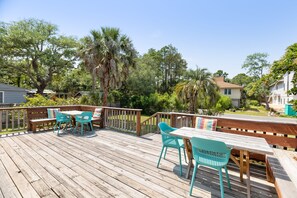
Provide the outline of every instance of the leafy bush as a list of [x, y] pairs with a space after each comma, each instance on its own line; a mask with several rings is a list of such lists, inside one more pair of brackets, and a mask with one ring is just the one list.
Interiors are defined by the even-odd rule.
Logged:
[[224, 111], [231, 108], [232, 106], [232, 101], [230, 97], [223, 95], [221, 95], [220, 98], [216, 104], [215, 109], [218, 111]]
[[40, 106], [50, 106], [67, 105], [71, 105], [80, 104], [80, 100], [77, 98], [70, 98], [66, 99], [54, 97], [51, 98], [45, 97], [39, 94], [37, 94], [33, 97], [26, 97], [26, 102], [21, 104], [21, 106], [27, 107]]
[[259, 101], [255, 100], [247, 100], [247, 107], [250, 106], [260, 106], [260, 105]]

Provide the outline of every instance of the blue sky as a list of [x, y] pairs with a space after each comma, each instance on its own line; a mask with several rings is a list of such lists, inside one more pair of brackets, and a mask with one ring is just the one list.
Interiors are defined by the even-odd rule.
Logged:
[[137, 0], [111, 1], [71, 0], [0, 0], [0, 21], [9, 22], [29, 18], [38, 18], [57, 25], [61, 34], [74, 36], [78, 38], [88, 35], [91, 29], [98, 29], [103, 26], [118, 27], [122, 33], [126, 34], [132, 39], [136, 49], [142, 54], [150, 48], [159, 49], [164, 46], [170, 44], [176, 47], [188, 64], [188, 68], [203, 67], [208, 68], [211, 73], [221, 69], [229, 73], [229, 78], [246, 70], [240, 69], [247, 55], [257, 52], [269, 53], [269, 62], [279, 59], [284, 53], [286, 48], [297, 41], [297, 1], [291, 0], [215, 0], [211, 1], [191, 0]]

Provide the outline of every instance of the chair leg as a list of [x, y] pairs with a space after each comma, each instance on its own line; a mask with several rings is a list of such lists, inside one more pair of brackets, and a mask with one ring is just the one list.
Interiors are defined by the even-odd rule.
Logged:
[[185, 152], [185, 148], [183, 148], [184, 156], [185, 162], [188, 163], [187, 160], [186, 153]]
[[56, 123], [53, 128], [54, 129], [53, 132], [54, 134], [58, 123]]
[[[157, 168], [159, 168], [160, 160], [161, 160], [164, 148], [164, 146], [162, 146], [162, 148], [159, 158], [157, 166]], [[166, 148], [167, 148], [167, 147], [166, 146]]]
[[94, 132], [93, 127], [91, 122], [90, 121], [90, 127], [93, 134]]
[[167, 150], [168, 146], [167, 148], [166, 146], [164, 155], [163, 159], [165, 159], [167, 152]]
[[59, 135], [59, 131], [61, 127], [61, 123], [60, 121], [58, 127], [58, 131], [57, 135]]
[[192, 196], [192, 192], [194, 184], [197, 171], [198, 164], [196, 161], [195, 164], [192, 176], [191, 182], [189, 195]]
[[75, 125], [74, 133], [76, 133], [77, 132], [78, 122], [76, 122], [76, 127]]
[[84, 125], [85, 124], [81, 123], [81, 135], [84, 135], [83, 127]]
[[228, 188], [231, 189], [230, 180], [229, 181], [229, 176], [227, 168], [227, 166], [223, 167], [225, 168], [225, 172], [228, 184]]
[[220, 183], [221, 197], [222, 198], [224, 198], [224, 190], [223, 181], [222, 174], [222, 170], [220, 167], [219, 171]]
[[182, 168], [181, 155], [180, 148], [178, 148], [179, 159], [180, 171], [180, 176], [182, 176]]

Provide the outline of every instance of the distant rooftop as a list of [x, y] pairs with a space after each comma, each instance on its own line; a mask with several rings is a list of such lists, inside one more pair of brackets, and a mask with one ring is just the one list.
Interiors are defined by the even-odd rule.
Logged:
[[239, 85], [234, 84], [225, 82], [224, 79], [224, 77], [214, 77], [214, 80], [216, 84], [217, 84], [219, 88], [232, 88], [239, 89], [243, 89], [243, 87]]

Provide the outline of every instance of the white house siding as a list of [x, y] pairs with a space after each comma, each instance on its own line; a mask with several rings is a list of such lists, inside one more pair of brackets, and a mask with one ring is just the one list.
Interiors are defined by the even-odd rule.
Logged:
[[231, 89], [231, 94], [229, 95], [230, 94], [225, 94], [225, 88], [221, 88], [220, 91], [221, 94], [224, 95], [228, 96], [230, 97], [232, 101], [232, 105], [235, 107], [239, 107], [240, 105], [241, 94], [241, 90], [236, 88], [228, 88], [226, 89]]
[[278, 82], [270, 87], [271, 94], [269, 98], [270, 100], [270, 104], [275, 105], [283, 105], [287, 103], [292, 100], [297, 100], [297, 96], [295, 95], [291, 95], [287, 94], [287, 91], [294, 87], [292, 81], [294, 73], [292, 71], [290, 74], [286, 73], [283, 78], [283, 79]]

